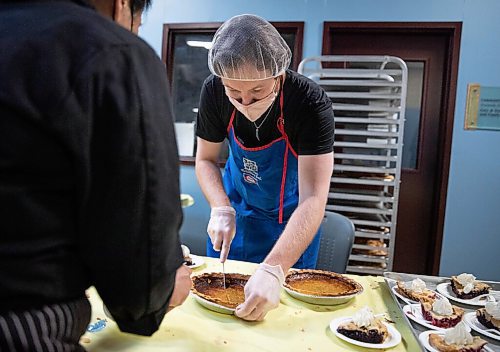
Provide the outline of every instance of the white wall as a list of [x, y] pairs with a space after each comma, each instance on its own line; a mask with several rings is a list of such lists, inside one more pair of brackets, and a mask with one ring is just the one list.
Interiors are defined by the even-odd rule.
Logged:
[[[470, 272], [483, 279], [500, 280], [500, 176], [500, 131], [463, 131], [467, 83], [475, 82], [488, 86], [500, 86], [500, 0], [422, 0], [418, 1], [360, 0], [343, 1], [339, 0], [188, 0], [182, 1], [168, 0], [154, 0], [154, 5], [146, 16], [140, 34], [160, 54], [162, 39], [162, 23], [185, 22], [202, 22], [223, 21], [236, 14], [251, 13], [259, 15], [271, 21], [305, 21], [303, 57], [321, 54], [323, 21], [462, 21], [463, 25], [450, 173], [440, 274], [447, 275], [465, 272]], [[189, 168], [184, 168], [182, 183], [184, 187], [195, 187], [196, 180]], [[202, 198], [198, 204], [205, 210], [209, 209]]]

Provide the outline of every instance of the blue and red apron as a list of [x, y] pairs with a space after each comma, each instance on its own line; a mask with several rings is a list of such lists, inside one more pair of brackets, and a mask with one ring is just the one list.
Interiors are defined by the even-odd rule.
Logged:
[[[291, 215], [298, 205], [299, 196], [298, 191], [298, 156], [290, 144], [284, 129], [283, 102], [283, 90], [281, 90], [280, 99], [280, 116], [277, 122], [277, 127], [282, 135], [265, 146], [254, 148], [246, 148], [235, 137], [233, 122], [237, 109], [233, 110], [228, 127], [228, 136], [230, 149], [223, 179], [224, 188], [236, 212], [236, 233], [232, 243], [228, 258], [258, 263], [263, 262], [283, 231]], [[298, 268], [315, 268], [318, 255], [320, 240], [320, 231], [319, 229], [312, 242], [293, 267]], [[220, 253], [213, 250], [210, 238], [207, 238], [207, 255], [213, 257], [219, 257]]]

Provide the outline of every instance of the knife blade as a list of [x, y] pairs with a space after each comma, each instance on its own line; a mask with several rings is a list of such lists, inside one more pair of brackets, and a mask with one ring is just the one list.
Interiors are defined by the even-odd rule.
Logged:
[[223, 285], [224, 289], [226, 289], [226, 285], [225, 272], [225, 266], [224, 264], [226, 263], [222, 262], [222, 266], [223, 280]]

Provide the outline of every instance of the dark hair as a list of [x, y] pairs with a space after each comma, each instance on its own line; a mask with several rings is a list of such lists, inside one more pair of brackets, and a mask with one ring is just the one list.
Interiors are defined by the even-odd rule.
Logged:
[[152, 0], [131, 0], [130, 3], [130, 7], [133, 14], [135, 14], [140, 11], [147, 9], [149, 9], [152, 3]]

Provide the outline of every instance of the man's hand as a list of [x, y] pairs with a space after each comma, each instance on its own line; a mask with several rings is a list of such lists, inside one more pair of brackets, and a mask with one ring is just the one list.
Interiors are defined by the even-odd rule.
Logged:
[[256, 272], [251, 277], [245, 286], [245, 302], [236, 308], [235, 315], [245, 320], [252, 321], [261, 321], [269, 311], [278, 307], [280, 299], [280, 292], [285, 279], [283, 271], [280, 265], [272, 266], [261, 262]]
[[190, 268], [185, 265], [181, 265], [176, 272], [175, 285], [174, 290], [170, 299], [169, 304], [169, 311], [174, 308], [182, 304], [186, 299], [191, 289], [192, 283], [190, 276], [192, 272]]
[[207, 230], [215, 251], [221, 251], [220, 258], [220, 262], [225, 262], [228, 256], [231, 243], [235, 235], [236, 229], [236, 220], [235, 218], [236, 214], [235, 209], [229, 206], [212, 207], [210, 220], [208, 224]]

